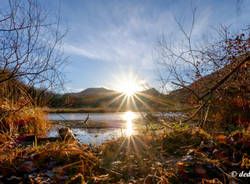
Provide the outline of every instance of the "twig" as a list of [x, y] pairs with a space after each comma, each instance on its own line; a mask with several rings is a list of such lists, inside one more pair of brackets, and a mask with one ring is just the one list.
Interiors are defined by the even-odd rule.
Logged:
[[203, 128], [203, 126], [204, 126], [207, 119], [210, 106], [210, 104], [207, 109], [206, 114], [204, 118], [204, 120], [201, 125], [201, 128]]

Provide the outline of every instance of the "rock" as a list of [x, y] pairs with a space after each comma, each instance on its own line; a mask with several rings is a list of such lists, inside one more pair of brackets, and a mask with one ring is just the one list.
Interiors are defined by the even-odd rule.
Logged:
[[63, 140], [76, 140], [76, 139], [71, 129], [67, 128], [60, 128], [59, 131], [60, 138]]

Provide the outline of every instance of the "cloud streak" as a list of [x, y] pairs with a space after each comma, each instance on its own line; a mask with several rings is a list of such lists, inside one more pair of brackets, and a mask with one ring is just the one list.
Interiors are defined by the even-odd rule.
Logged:
[[[100, 25], [87, 25], [77, 26], [78, 31], [83, 32], [82, 37], [78, 36], [82, 41], [81, 43], [69, 42], [65, 44], [65, 51], [71, 54], [75, 54], [92, 59], [115, 63], [121, 65], [132, 65], [136, 67], [148, 68], [152, 68], [154, 63], [153, 61], [152, 54], [158, 38], [161, 33], [164, 33], [167, 37], [174, 38], [178, 38], [178, 34], [176, 34], [177, 25], [174, 20], [174, 10], [165, 11], [151, 11], [150, 7], [144, 6], [145, 7], [133, 5], [134, 6], [128, 6], [121, 10], [119, 6], [118, 7], [114, 6], [112, 13], [104, 13], [105, 16], [101, 18], [107, 24], [100, 29]], [[209, 10], [207, 8], [200, 16], [194, 31], [195, 35], [198, 35], [205, 30], [209, 21], [208, 18]], [[96, 24], [101, 22], [95, 21]], [[101, 17], [97, 15], [97, 19]], [[190, 20], [186, 21], [190, 23]]]
[[[120, 20], [120, 24], [115, 24], [116, 20], [112, 21], [100, 30], [96, 30], [94, 26], [88, 28], [88, 33], [82, 39], [82, 43], [75, 43], [69, 42], [65, 44], [64, 50], [69, 53], [80, 55], [91, 59], [95, 59], [109, 62], [113, 62], [119, 64], [124, 65], [130, 64], [145, 67], [147, 68], [152, 67], [152, 51], [158, 35], [160, 31], [162, 31], [167, 28], [168, 32], [172, 30], [173, 18], [169, 12], [160, 13], [159, 15], [151, 17], [145, 17], [149, 15], [146, 9], [147, 8], [137, 7], [130, 8], [123, 10], [123, 13], [119, 13], [119, 9], [115, 9], [113, 13], [113, 17], [104, 17], [104, 19], [115, 19]], [[77, 29], [82, 29], [85, 33], [84, 26]]]

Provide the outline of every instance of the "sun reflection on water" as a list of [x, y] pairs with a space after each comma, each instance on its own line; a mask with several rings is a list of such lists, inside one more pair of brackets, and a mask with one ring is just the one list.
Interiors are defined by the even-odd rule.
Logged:
[[126, 120], [126, 130], [125, 132], [127, 136], [131, 136], [132, 135], [134, 131], [133, 130], [133, 122], [132, 124], [133, 118], [134, 120], [136, 116], [135, 113], [134, 113], [130, 111], [126, 112], [123, 116], [123, 119]]

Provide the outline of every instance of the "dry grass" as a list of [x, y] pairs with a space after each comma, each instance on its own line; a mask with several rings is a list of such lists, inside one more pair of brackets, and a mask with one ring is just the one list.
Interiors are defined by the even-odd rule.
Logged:
[[[1, 146], [0, 159], [0, 173], [5, 177], [18, 176], [22, 177], [26, 174], [48, 172], [48, 171], [54, 173], [54, 181], [58, 181], [65, 180], [69, 181], [77, 175], [80, 174], [83, 176], [83, 179], [88, 179], [93, 176], [93, 171], [94, 167], [98, 165], [98, 160], [91, 151], [84, 149], [75, 142], [55, 142], [53, 143], [49, 143], [45, 145], [35, 146], [31, 146], [19, 148], [15, 147], [5, 147]], [[67, 176], [67, 179], [66, 179], [62, 176]]]
[[198, 128], [181, 128], [169, 132], [164, 136], [166, 137], [162, 140], [162, 144], [163, 148], [166, 152], [167, 155], [167, 153], [171, 154], [182, 155], [186, 154], [186, 152], [179, 148], [189, 148], [193, 146], [197, 146], [201, 144], [201, 142], [206, 143], [210, 140], [212, 139], [212, 137], [202, 129]]
[[171, 157], [163, 157], [162, 146], [161, 147], [162, 140], [162, 136], [154, 136], [150, 133], [146, 135], [139, 135], [128, 137], [123, 137], [119, 139], [108, 142], [99, 147], [100, 157], [100, 166], [105, 169], [108, 174], [110, 178], [109, 182], [112, 183], [144, 183], [148, 184], [153, 183], [179, 183], [178, 178], [175, 173], [173, 168], [173, 166], [171, 170], [170, 166], [175, 165], [178, 159], [174, 159]]
[[36, 107], [33, 107], [28, 100], [24, 99], [21, 99], [16, 102], [15, 103], [8, 100], [1, 100], [0, 103], [0, 131], [6, 133], [8, 133], [12, 135], [17, 134], [34, 134], [38, 136], [42, 136], [45, 132], [49, 127], [48, 123], [46, 119], [46, 114], [42, 112], [40, 108]]
[[[249, 133], [247, 130], [244, 132], [235, 132], [229, 136], [222, 143], [212, 137], [203, 130], [199, 128], [178, 128], [161, 134], [155, 135], [151, 133], [121, 138], [107, 142], [100, 146], [94, 147], [90, 147], [87, 145], [80, 145], [76, 142], [60, 142], [48, 143], [44, 145], [36, 145], [18, 148], [10, 137], [6, 137], [6, 144], [0, 145], [0, 172], [4, 177], [8, 178], [12, 176], [22, 177], [27, 183], [32, 183], [30, 178], [24, 176], [35, 174], [32, 180], [36, 181], [39, 176], [47, 172], [53, 173], [53, 177], [48, 177], [51, 183], [129, 183], [147, 184], [156, 183], [191, 183], [215, 181], [219, 178], [226, 176], [223, 172], [230, 173], [230, 168], [227, 164], [233, 162], [238, 163], [243, 155], [248, 164], [248, 157], [244, 154], [248, 149], [247, 144], [242, 144]], [[238, 159], [236, 161], [230, 159], [233, 153]], [[233, 151], [242, 152], [238, 157]], [[233, 138], [234, 142], [230, 142]]]

